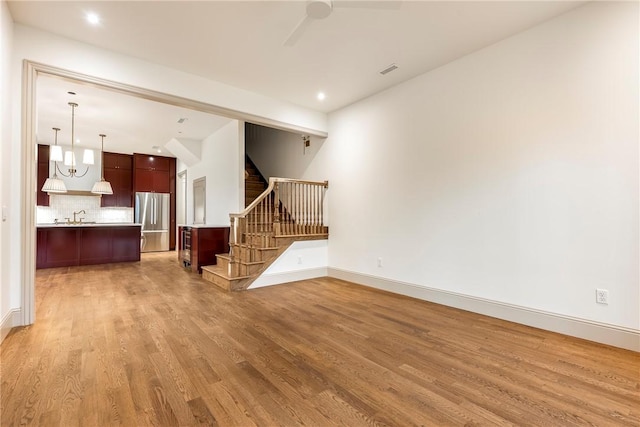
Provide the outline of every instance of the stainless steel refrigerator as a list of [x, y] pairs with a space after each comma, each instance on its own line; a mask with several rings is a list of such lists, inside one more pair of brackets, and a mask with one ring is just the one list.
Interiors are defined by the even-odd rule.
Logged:
[[165, 251], [169, 251], [170, 194], [161, 193], [137, 192], [135, 195], [135, 222], [142, 224], [141, 231], [141, 252]]

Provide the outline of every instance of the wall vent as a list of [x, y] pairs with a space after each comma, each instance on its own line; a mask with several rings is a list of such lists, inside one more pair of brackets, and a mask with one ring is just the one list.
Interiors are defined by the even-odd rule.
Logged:
[[396, 64], [391, 64], [391, 65], [384, 69], [379, 72], [381, 75], [385, 75], [397, 69], [398, 68]]

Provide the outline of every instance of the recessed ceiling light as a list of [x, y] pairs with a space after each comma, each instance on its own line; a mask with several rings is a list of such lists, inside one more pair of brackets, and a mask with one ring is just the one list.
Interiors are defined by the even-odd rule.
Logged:
[[188, 118], [182, 118], [178, 119], [177, 123], [181, 123], [180, 124], [184, 123], [187, 119]]
[[326, 97], [325, 93], [324, 92], [320, 92], [317, 94], [317, 98], [319, 101], [323, 101]]
[[86, 15], [86, 19], [88, 23], [95, 26], [99, 24], [100, 23], [100, 19], [99, 15], [93, 12], [88, 12]]

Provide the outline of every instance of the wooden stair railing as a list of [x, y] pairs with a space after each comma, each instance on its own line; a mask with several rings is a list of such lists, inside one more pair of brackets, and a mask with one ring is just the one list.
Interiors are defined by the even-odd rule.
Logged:
[[328, 229], [324, 224], [324, 198], [328, 183], [281, 178], [271, 178], [267, 189], [242, 212], [230, 215], [230, 253], [217, 255], [218, 266], [203, 267], [203, 278], [227, 290], [244, 290], [279, 256], [296, 240], [315, 240], [328, 238]]

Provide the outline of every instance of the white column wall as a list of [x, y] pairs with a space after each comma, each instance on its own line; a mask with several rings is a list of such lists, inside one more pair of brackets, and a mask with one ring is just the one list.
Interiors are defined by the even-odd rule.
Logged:
[[198, 163], [191, 167], [186, 167], [187, 173], [187, 224], [193, 224], [193, 181], [206, 176], [206, 223], [215, 226], [230, 226], [229, 213], [240, 212], [243, 208], [244, 194], [240, 194], [240, 186], [243, 182], [243, 170], [239, 169], [240, 162], [244, 157], [244, 148], [243, 133], [240, 128], [245, 124], [236, 120], [232, 121], [202, 141], [202, 160]]
[[[639, 255], [639, 42], [638, 3], [594, 2], [329, 115], [329, 135], [306, 173], [322, 170], [330, 182], [331, 237], [329, 241], [329, 263], [330, 269], [395, 283], [427, 288], [626, 329], [640, 330]], [[595, 304], [595, 288], [609, 289], [609, 305]]]
[[0, 215], [7, 215], [6, 220], [0, 217], [0, 323], [3, 330], [0, 334], [0, 342], [4, 335], [4, 329], [12, 327], [11, 317], [11, 309], [19, 307], [19, 300], [15, 298], [11, 291], [10, 258], [10, 231], [14, 226], [16, 218], [10, 215], [11, 207], [19, 205], [11, 200], [11, 194], [12, 176], [11, 172], [12, 146], [12, 132], [11, 85], [12, 81], [10, 64], [11, 60], [13, 29], [13, 22], [5, 0], [0, 2], [0, 152]]

